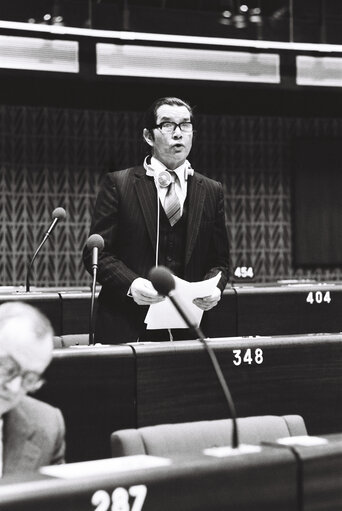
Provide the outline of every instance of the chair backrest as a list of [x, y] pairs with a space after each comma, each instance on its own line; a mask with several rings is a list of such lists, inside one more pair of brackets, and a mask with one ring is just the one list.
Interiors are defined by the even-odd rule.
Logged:
[[61, 336], [54, 336], [53, 339], [53, 348], [56, 349], [61, 349], [63, 347], [62, 340]]
[[89, 335], [87, 334], [68, 334], [66, 335], [61, 336], [62, 347], [68, 347], [81, 345], [86, 347], [89, 343]]
[[53, 341], [53, 345], [54, 349], [58, 349], [81, 345], [85, 346], [89, 344], [89, 335], [87, 334], [66, 334], [68, 335], [58, 336], [54, 336]]
[[[199, 452], [206, 448], [231, 445], [232, 423], [231, 419], [215, 420], [173, 424], [166, 424], [134, 429], [119, 430], [111, 434], [111, 442], [112, 456], [114, 457], [144, 454], [159, 456], [166, 456], [179, 453], [188, 454]], [[262, 416], [238, 418], [239, 442], [258, 445], [263, 441], [275, 441], [279, 438], [300, 435], [306, 435], [307, 431], [302, 417], [298, 415], [287, 415], [282, 417], [276, 416]]]

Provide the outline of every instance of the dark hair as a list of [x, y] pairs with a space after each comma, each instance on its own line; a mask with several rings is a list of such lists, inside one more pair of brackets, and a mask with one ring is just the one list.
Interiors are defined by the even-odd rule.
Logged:
[[158, 99], [154, 101], [145, 114], [144, 121], [144, 127], [150, 130], [154, 128], [156, 123], [157, 117], [157, 111], [159, 107], [165, 104], [172, 106], [183, 106], [187, 108], [190, 114], [191, 121], [193, 116], [193, 111], [191, 107], [188, 103], [183, 100], [176, 97], [164, 97]]

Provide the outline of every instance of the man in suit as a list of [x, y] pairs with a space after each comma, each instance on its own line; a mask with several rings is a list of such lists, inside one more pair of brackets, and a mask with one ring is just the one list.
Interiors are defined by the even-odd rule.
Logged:
[[9, 475], [35, 471], [41, 466], [62, 463], [64, 459], [64, 435], [65, 431], [63, 418], [59, 410], [26, 395], [29, 392], [33, 392], [39, 388], [43, 382], [41, 376], [51, 360], [53, 345], [53, 332], [49, 320], [36, 309], [24, 303], [16, 302], [8, 302], [0, 305], [0, 419], [1, 437], [0, 475], [4, 476]]
[[[115, 343], [142, 340], [169, 340], [169, 331], [146, 331], [144, 321], [148, 306], [163, 299], [155, 290], [147, 277], [151, 268], [157, 264], [167, 266], [176, 275], [189, 281], [198, 281], [212, 277], [221, 271], [221, 278], [213, 294], [204, 298], [198, 298], [193, 302], [205, 312], [217, 304], [227, 281], [229, 251], [225, 224], [223, 191], [221, 184], [193, 171], [187, 157], [192, 147], [193, 133], [193, 116], [191, 107], [179, 98], [166, 97], [155, 101], [146, 114], [143, 136], [151, 151], [143, 165], [107, 174], [97, 198], [90, 232], [100, 234], [105, 242], [103, 251], [99, 254], [98, 269], [98, 281], [103, 285], [100, 293], [95, 335], [97, 341]], [[171, 332], [174, 339], [191, 338], [191, 333], [180, 329]], [[92, 265], [91, 251], [86, 247], [84, 251], [84, 263], [90, 273]]]

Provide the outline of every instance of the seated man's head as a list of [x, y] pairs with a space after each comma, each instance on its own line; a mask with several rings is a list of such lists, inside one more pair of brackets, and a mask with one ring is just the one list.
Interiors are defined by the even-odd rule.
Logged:
[[0, 305], [0, 416], [16, 406], [27, 392], [32, 392], [38, 389], [42, 382], [41, 375], [51, 361], [53, 345], [53, 331], [49, 320], [39, 311], [30, 305], [19, 302], [8, 302]]

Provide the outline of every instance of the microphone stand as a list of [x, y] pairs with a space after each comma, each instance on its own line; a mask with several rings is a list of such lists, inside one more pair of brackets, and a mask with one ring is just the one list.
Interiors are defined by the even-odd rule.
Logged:
[[232, 448], [238, 448], [239, 444], [238, 433], [236, 409], [230, 392], [219, 364], [215, 353], [206, 340], [203, 331], [195, 323], [191, 322], [188, 316], [184, 312], [173, 295], [172, 290], [168, 295], [168, 296], [176, 309], [188, 326], [193, 330], [200, 341], [204, 346], [211, 360], [214, 369], [222, 389], [228, 405], [229, 411], [232, 416], [233, 429], [232, 434]]
[[91, 301], [90, 314], [89, 335], [89, 345], [94, 345], [95, 343], [94, 335], [95, 327], [94, 305], [95, 300], [96, 282], [97, 270], [97, 266], [94, 266], [93, 271], [93, 277], [91, 289]]
[[50, 227], [47, 232], [46, 232], [42, 241], [36, 250], [29, 264], [27, 269], [26, 282], [26, 292], [30, 292], [30, 278], [32, 266], [35, 259], [41, 249], [47, 240], [50, 234], [54, 228], [59, 219], [60, 218], [54, 218], [54, 219]]
[[89, 345], [94, 345], [95, 343], [94, 335], [95, 329], [95, 319], [94, 312], [95, 296], [97, 276], [98, 264], [98, 258], [99, 252], [103, 249], [104, 245], [104, 241], [101, 235], [96, 234], [92, 234], [88, 239], [86, 245], [87, 249], [92, 251], [92, 275], [91, 298], [91, 302], [89, 322]]

